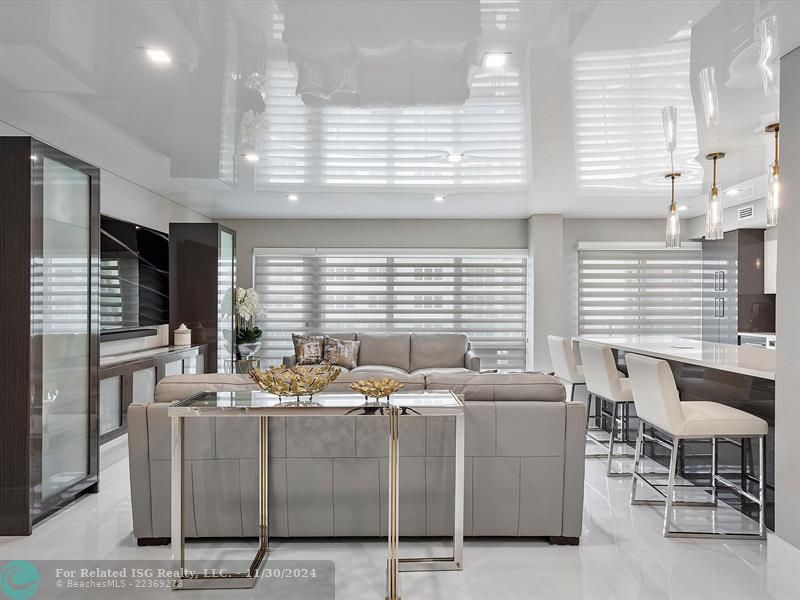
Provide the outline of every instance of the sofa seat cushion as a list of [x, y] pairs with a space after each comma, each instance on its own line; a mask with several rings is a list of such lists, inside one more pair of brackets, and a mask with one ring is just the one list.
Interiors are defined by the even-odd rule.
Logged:
[[410, 337], [410, 372], [426, 368], [452, 368], [465, 367], [465, 355], [469, 347], [467, 335], [454, 333], [412, 333]]
[[463, 396], [465, 401], [542, 401], [561, 402], [566, 400], [565, 388], [556, 377], [537, 373], [438, 373], [434, 372], [426, 376], [426, 389], [431, 391], [448, 390]]
[[172, 402], [184, 399], [192, 395], [203, 392], [232, 391], [256, 391], [260, 389], [246, 374], [226, 374], [212, 373], [210, 374], [178, 375], [165, 377], [157, 384], [155, 392], [155, 402]]
[[358, 365], [378, 365], [398, 368], [406, 372], [410, 371], [410, 334], [406, 333], [363, 334], [359, 333], [357, 338], [361, 343], [359, 350]]
[[450, 374], [455, 375], [459, 374], [464, 375], [474, 375], [478, 373], [463, 367], [456, 367], [454, 368], [429, 368], [419, 369], [412, 371], [412, 375], [421, 375], [425, 376], [441, 374]]

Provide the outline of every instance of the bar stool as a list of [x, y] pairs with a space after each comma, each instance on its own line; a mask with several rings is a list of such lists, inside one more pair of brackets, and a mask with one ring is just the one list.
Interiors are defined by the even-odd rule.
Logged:
[[582, 366], [578, 365], [574, 352], [571, 339], [552, 335], [548, 335], [548, 341], [551, 358], [555, 376], [563, 382], [569, 389], [568, 397], [570, 402], [574, 400], [575, 386], [581, 385], [586, 386], [586, 381], [583, 372]]
[[[723, 404], [701, 401], [681, 402], [671, 369], [666, 361], [627, 353], [626, 357], [639, 424], [635, 454], [631, 496], [631, 504], [665, 504], [663, 537], [725, 538], [730, 539], [765, 539], [765, 479], [766, 467], [765, 444], [768, 425], [763, 419]], [[759, 505], [759, 533], [724, 533], [712, 531], [681, 532], [671, 530], [673, 506], [717, 506], [717, 483], [735, 490], [737, 494]], [[674, 499], [676, 472], [679, 445], [684, 440], [712, 440], [711, 494], [712, 502], [681, 502]], [[758, 439], [759, 453], [758, 498], [718, 474], [717, 445], [720, 438]], [[658, 488], [666, 486], [652, 483], [639, 472], [645, 423], [672, 437], [671, 453], [666, 494]], [[642, 500], [636, 498], [637, 481], [641, 481], [662, 496], [664, 500]]]
[[[633, 457], [633, 454], [614, 454], [615, 445], [624, 441], [616, 439], [621, 424], [627, 425], [628, 406], [633, 402], [629, 379], [622, 377], [617, 369], [611, 349], [603, 345], [587, 341], [580, 341], [579, 345], [583, 366], [583, 372], [589, 394], [588, 409], [591, 413], [592, 398], [594, 397], [611, 402], [613, 407], [610, 414], [611, 420], [611, 432], [608, 442], [607, 463], [607, 476], [612, 477], [628, 476], [633, 473], [626, 471], [612, 472], [612, 458]], [[589, 435], [589, 439], [604, 447], [603, 441]], [[606, 456], [601, 454], [588, 454], [587, 457], [595, 457]]]

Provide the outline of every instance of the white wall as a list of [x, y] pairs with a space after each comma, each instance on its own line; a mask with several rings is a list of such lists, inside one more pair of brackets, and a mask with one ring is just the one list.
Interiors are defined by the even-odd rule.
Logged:
[[[728, 207], [723, 210], [723, 230], [726, 232], [744, 228], [766, 228], [766, 223], [767, 215], [765, 198], [759, 198]], [[686, 235], [686, 239], [700, 240], [705, 234], [705, 215], [701, 215], [687, 220]], [[739, 208], [747, 206], [752, 204], [754, 208], [754, 217], [743, 221], [738, 221], [737, 212]]]
[[777, 340], [776, 400], [775, 404], [776, 518], [776, 533], [791, 544], [800, 547], [800, 434], [800, 372], [798, 368], [800, 352], [800, 248], [800, 47], [781, 58], [780, 130], [781, 204], [779, 218], [776, 324]]
[[161, 231], [168, 232], [170, 222], [211, 222], [209, 218], [148, 190], [105, 170], [101, 170], [101, 213]]
[[549, 372], [552, 367], [547, 339], [547, 335], [563, 335], [565, 331], [561, 325], [564, 321], [564, 303], [559, 292], [565, 288], [565, 275], [563, 269], [563, 240], [564, 220], [561, 215], [533, 215], [528, 219], [529, 261], [533, 280], [531, 288], [533, 295], [532, 311], [529, 335], [528, 369]]
[[229, 220], [221, 222], [237, 231], [237, 275], [238, 285], [249, 288], [252, 284], [252, 250], [257, 247], [286, 248], [318, 247], [337, 248], [481, 248], [527, 248], [527, 223], [525, 219], [481, 220], [384, 220], [316, 219], [295, 219], [291, 220]]

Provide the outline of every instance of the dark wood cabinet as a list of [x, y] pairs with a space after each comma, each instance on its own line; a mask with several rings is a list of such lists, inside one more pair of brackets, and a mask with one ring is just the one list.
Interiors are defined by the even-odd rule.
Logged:
[[206, 369], [210, 372], [225, 372], [226, 362], [235, 358], [234, 301], [236, 274], [235, 250], [236, 238], [235, 231], [217, 223], [171, 223], [169, 228], [170, 240], [170, 342], [173, 342], [173, 332], [183, 323], [192, 330], [192, 343], [207, 345]]
[[759, 229], [742, 229], [725, 233], [723, 240], [703, 240], [703, 340], [737, 345], [739, 332], [774, 332], [774, 296], [764, 294], [764, 231]]
[[97, 491], [98, 478], [99, 251], [100, 170], [30, 137], [0, 137], [0, 278], [4, 286], [0, 315], [3, 326], [0, 360], [4, 388], [0, 434], [0, 535], [29, 535], [34, 524], [86, 492]]

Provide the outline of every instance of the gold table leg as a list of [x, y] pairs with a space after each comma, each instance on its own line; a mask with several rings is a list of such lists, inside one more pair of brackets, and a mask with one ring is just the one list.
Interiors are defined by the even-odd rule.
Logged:
[[399, 533], [398, 528], [399, 521], [398, 516], [399, 492], [399, 424], [400, 408], [391, 405], [388, 409], [390, 434], [389, 447], [389, 477], [390, 481], [389, 489], [388, 524], [388, 553], [386, 578], [387, 586], [386, 600], [399, 600], [398, 565], [399, 561], [398, 542]]
[[254, 587], [258, 580], [258, 569], [269, 553], [268, 514], [268, 417], [260, 416], [259, 424], [259, 547], [247, 571], [238, 573], [218, 574], [190, 574], [185, 572], [184, 532], [182, 519], [183, 497], [183, 488], [182, 465], [184, 438], [184, 425], [182, 417], [172, 417], [172, 475], [171, 532], [173, 569], [181, 575], [172, 581], [173, 590], [200, 589], [246, 589]]

